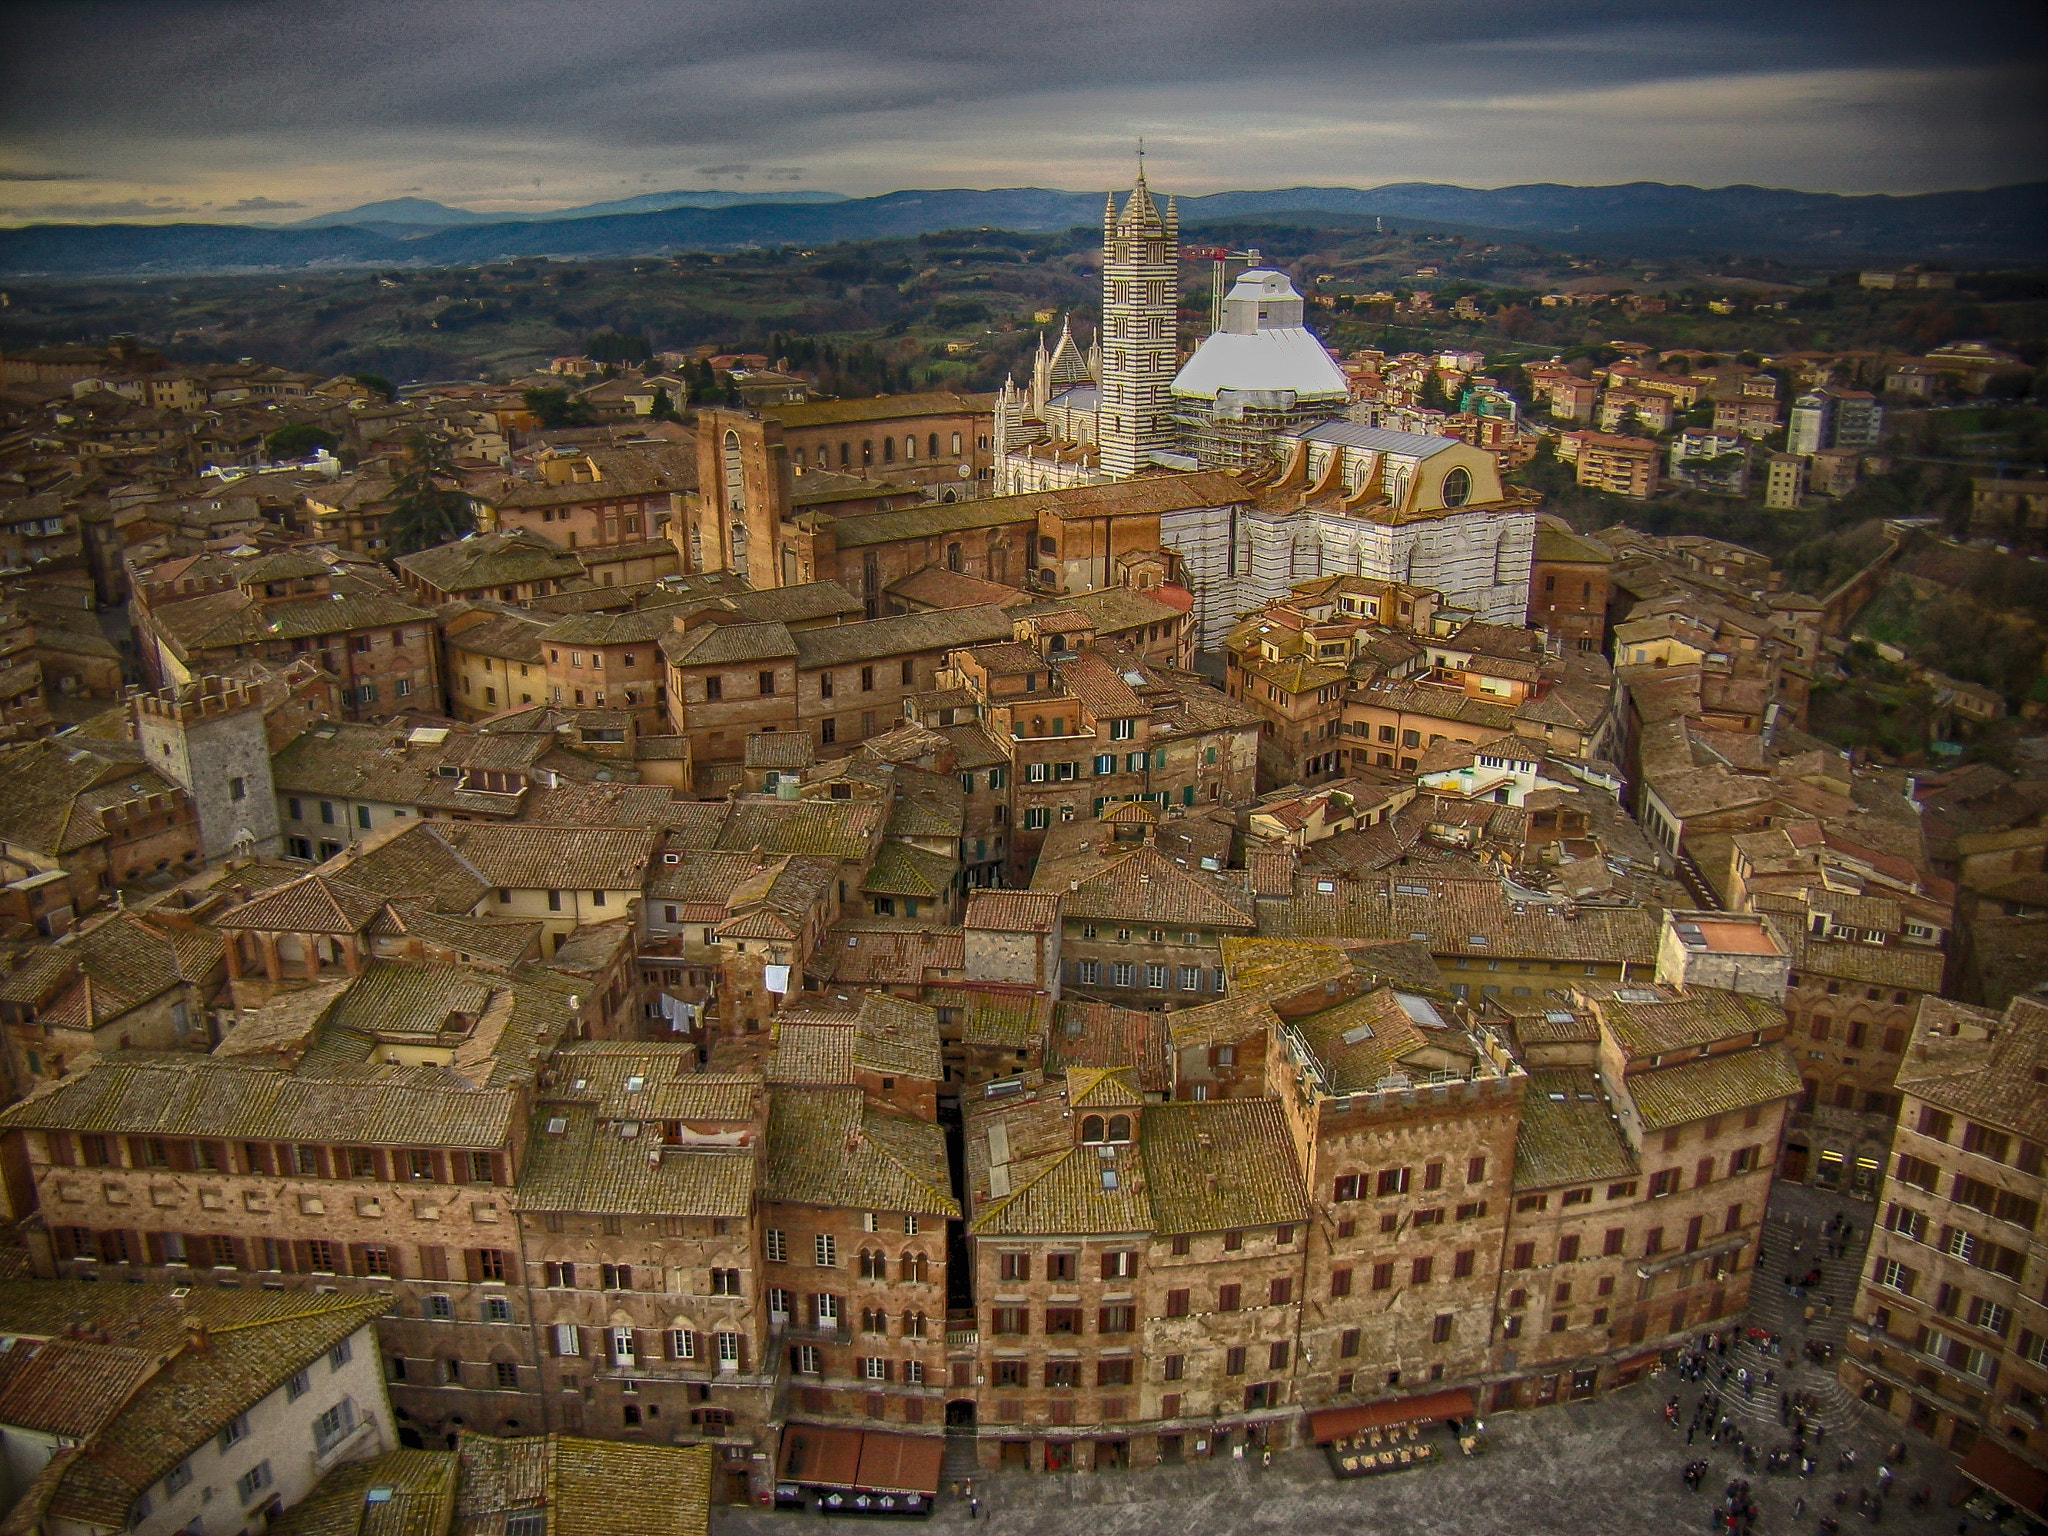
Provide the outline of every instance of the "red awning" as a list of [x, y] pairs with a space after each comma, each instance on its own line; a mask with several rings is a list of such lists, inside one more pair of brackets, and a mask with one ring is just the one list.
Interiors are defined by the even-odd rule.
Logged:
[[782, 1481], [817, 1486], [852, 1489], [859, 1485], [856, 1480], [861, 1458], [862, 1432], [850, 1429], [797, 1425], [785, 1427], [782, 1439]]
[[2048, 1474], [2009, 1452], [1995, 1439], [1987, 1436], [1980, 1439], [1959, 1467], [1963, 1475], [2019, 1508], [2035, 1515], [2048, 1514]]
[[1427, 1420], [1472, 1417], [1477, 1413], [1474, 1398], [1469, 1389], [1456, 1389], [1401, 1399], [1394, 1399], [1352, 1407], [1323, 1410], [1310, 1415], [1310, 1430], [1315, 1441], [1322, 1445], [1362, 1431]]
[[937, 1495], [945, 1443], [937, 1436], [913, 1436], [870, 1431], [862, 1433], [856, 1486], [865, 1491]]
[[937, 1495], [944, 1452], [943, 1440], [935, 1436], [914, 1436], [792, 1423], [783, 1432], [780, 1481], [820, 1487], [880, 1493], [915, 1493]]

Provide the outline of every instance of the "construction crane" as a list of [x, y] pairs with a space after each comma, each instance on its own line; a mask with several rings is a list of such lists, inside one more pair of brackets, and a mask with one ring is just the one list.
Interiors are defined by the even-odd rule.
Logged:
[[1212, 262], [1212, 282], [1210, 328], [1212, 334], [1221, 328], [1223, 313], [1223, 300], [1228, 287], [1228, 264], [1233, 261], [1243, 261], [1250, 267], [1258, 266], [1262, 255], [1256, 248], [1238, 251], [1222, 247], [1182, 247], [1179, 259], [1189, 262]]

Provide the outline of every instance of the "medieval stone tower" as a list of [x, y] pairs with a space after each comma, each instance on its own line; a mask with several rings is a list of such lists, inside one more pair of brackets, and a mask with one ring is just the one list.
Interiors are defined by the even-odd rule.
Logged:
[[159, 692], [134, 695], [131, 704], [135, 737], [152, 767], [185, 788], [198, 812], [203, 857], [209, 861], [235, 856], [276, 857], [280, 851], [280, 824], [261, 698], [255, 687], [215, 676], [206, 676]]
[[1102, 322], [1099, 344], [1101, 360], [1100, 469], [1107, 480], [1127, 479], [1146, 466], [1154, 452], [1173, 451], [1176, 442], [1171, 385], [1177, 369], [1177, 318], [1179, 277], [1177, 208], [1170, 197], [1163, 215], [1151, 196], [1142, 169], [1120, 215], [1111, 196], [1105, 209]]

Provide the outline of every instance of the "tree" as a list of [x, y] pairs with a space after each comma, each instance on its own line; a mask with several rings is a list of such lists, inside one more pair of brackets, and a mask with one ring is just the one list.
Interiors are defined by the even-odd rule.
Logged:
[[296, 460], [306, 458], [321, 450], [332, 452], [342, 441], [338, 435], [312, 423], [295, 423], [276, 429], [265, 438], [265, 448], [271, 460]]
[[359, 373], [351, 376], [353, 381], [381, 394], [387, 402], [395, 398], [395, 387], [389, 379], [375, 373]]
[[544, 430], [591, 425], [596, 421], [595, 413], [587, 401], [571, 398], [566, 390], [559, 388], [537, 388], [522, 392], [522, 400], [528, 411], [534, 415]]
[[394, 484], [394, 503], [385, 520], [385, 532], [393, 554], [410, 554], [454, 539], [474, 530], [471, 503], [466, 494], [447, 483], [456, 477], [448, 443], [417, 432], [408, 440], [408, 467]]
[[650, 413], [651, 419], [657, 421], [672, 422], [680, 420], [680, 416], [670, 398], [665, 386], [658, 386], [655, 391]]

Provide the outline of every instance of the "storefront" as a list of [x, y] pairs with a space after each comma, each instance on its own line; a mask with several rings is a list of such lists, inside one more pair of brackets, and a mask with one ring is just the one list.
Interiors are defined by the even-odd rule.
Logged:
[[1311, 1438], [1324, 1447], [1335, 1476], [1343, 1479], [1401, 1471], [1430, 1464], [1455, 1445], [1469, 1455], [1479, 1449], [1475, 1439], [1436, 1434], [1438, 1428], [1454, 1421], [1462, 1431], [1471, 1429], [1476, 1415], [1476, 1400], [1468, 1389], [1457, 1389], [1351, 1407], [1321, 1410], [1309, 1416]]
[[943, 1441], [936, 1437], [902, 1435], [838, 1427], [793, 1424], [784, 1428], [776, 1502], [789, 1506], [810, 1495], [821, 1513], [922, 1518], [930, 1515], [939, 1486], [944, 1450]]
[[1473, 1392], [1463, 1388], [1348, 1407], [1319, 1410], [1308, 1417], [1311, 1436], [1318, 1445], [1377, 1429], [1384, 1430], [1453, 1419], [1466, 1420], [1477, 1416]]
[[2010, 1452], [1993, 1437], [1980, 1438], [1958, 1468], [1963, 1477], [1985, 1490], [1998, 1500], [2031, 1517], [2037, 1530], [2048, 1523], [2048, 1474]]

